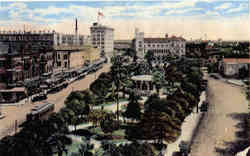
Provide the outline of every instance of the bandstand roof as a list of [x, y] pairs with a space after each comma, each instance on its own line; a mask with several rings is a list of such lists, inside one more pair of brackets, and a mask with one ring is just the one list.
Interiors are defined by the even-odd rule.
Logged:
[[133, 76], [132, 79], [132, 80], [139, 81], [152, 81], [152, 75], [135, 75], [137, 76]]

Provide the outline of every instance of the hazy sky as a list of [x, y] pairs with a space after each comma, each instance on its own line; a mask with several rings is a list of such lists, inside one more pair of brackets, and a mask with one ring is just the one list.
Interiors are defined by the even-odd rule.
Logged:
[[5, 1], [1, 2], [0, 9], [0, 30], [23, 30], [25, 25], [25, 30], [54, 30], [58, 32], [71, 33], [74, 31], [74, 19], [78, 17], [79, 29], [80, 34], [89, 34], [89, 28], [93, 22], [97, 22], [97, 14], [99, 10], [105, 15], [101, 19], [101, 23], [109, 26], [115, 28], [115, 39], [131, 39], [134, 35], [134, 30], [136, 26], [142, 31], [144, 31], [146, 36], [151, 37], [157, 36], [162, 37], [166, 32], [170, 35], [182, 36], [187, 39], [205, 38], [205, 33], [208, 39], [215, 39], [222, 38], [226, 40], [250, 40], [250, 27], [249, 4], [249, 0], [233, 0], [229, 1], [217, 0], [181, 0], [155, 1], [141, 0], [137, 1], [127, 0], [100, 1], [88, 0], [74, 2], [68, 1], [56, 1], [44, 2], [40, 1], [26, 2], [22, 1], [18, 2]]

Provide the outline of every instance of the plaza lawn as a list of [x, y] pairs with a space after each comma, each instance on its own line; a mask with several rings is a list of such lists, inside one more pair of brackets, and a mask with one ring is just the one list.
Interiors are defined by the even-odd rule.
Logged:
[[[106, 102], [103, 104], [97, 106], [104, 106], [104, 110], [105, 108], [105, 106], [109, 106], [117, 103], [115, 102], [117, 101], [109, 101], [111, 102]], [[122, 102], [127, 101], [129, 100], [125, 98], [121, 98], [120, 100], [119, 98], [119, 102]]]
[[[97, 134], [95, 135], [105, 136], [109, 136], [107, 135], [121, 138], [124, 138], [125, 136], [125, 129], [120, 129], [115, 131], [111, 134], [107, 134], [103, 133], [103, 132], [100, 127], [93, 127], [95, 128], [91, 127], [89, 130], [90, 130], [90, 132]], [[121, 140], [119, 139], [113, 139], [116, 140]]]

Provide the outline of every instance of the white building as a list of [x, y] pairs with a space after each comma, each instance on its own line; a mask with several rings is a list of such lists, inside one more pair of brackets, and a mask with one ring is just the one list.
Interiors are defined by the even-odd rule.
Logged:
[[135, 32], [135, 36], [133, 45], [135, 50], [137, 51], [137, 54], [139, 58], [144, 58], [145, 54], [149, 51], [153, 52], [154, 56], [165, 56], [169, 55], [174, 56], [184, 56], [185, 54], [186, 41], [184, 38], [180, 37], [174, 37], [176, 36], [168, 37], [167, 33], [165, 36], [165, 38], [145, 38], [144, 36], [144, 32], [139, 32], [139, 31], [136, 27]]
[[225, 76], [230, 77], [234, 77], [239, 75], [239, 70], [244, 67], [245, 67], [246, 70], [248, 70], [250, 66], [250, 59], [248, 58], [224, 58], [223, 60], [219, 62], [219, 68], [223, 74]]
[[93, 24], [90, 29], [91, 35], [91, 39], [92, 45], [96, 48], [100, 48], [102, 53], [104, 53], [108, 55], [113, 54], [114, 48], [114, 29], [97, 23], [93, 23]]

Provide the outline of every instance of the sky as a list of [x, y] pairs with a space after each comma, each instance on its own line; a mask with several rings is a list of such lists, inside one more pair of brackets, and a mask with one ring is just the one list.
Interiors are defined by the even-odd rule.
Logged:
[[35, 0], [30, 1], [8, 0], [0, 0], [0, 30], [13, 30], [18, 31], [23, 29], [33, 31], [43, 30], [50, 31], [54, 30], [63, 33], [73, 33], [74, 29], [75, 17], [78, 21], [79, 33], [89, 35], [92, 23], [97, 21], [98, 12], [102, 12], [105, 16], [100, 18], [100, 23], [111, 27], [115, 29], [115, 39], [133, 39], [135, 28], [139, 28], [140, 31], [144, 31], [146, 37], [162, 37], [167, 33], [170, 35], [181, 36], [187, 39], [207, 39], [216, 40], [221, 37], [224, 40], [250, 40], [250, 21], [249, 0], [229, 0], [225, 1], [221, 0], [167, 0], [161, 1], [139, 0], [135, 1], [129, 0], [104, 0], [100, 1], [92, 0], [70, 1], [57, 1], [53, 0], [49, 1]]

